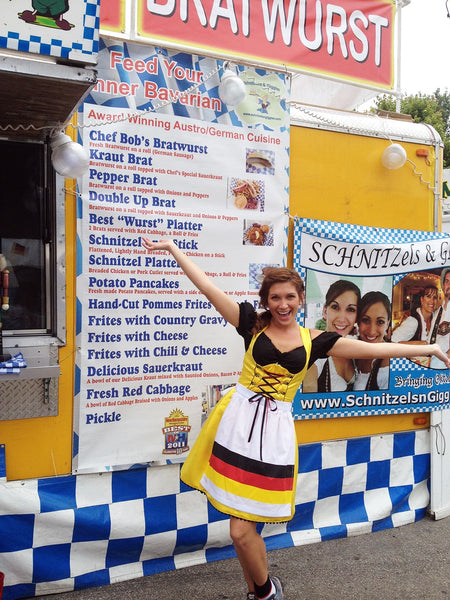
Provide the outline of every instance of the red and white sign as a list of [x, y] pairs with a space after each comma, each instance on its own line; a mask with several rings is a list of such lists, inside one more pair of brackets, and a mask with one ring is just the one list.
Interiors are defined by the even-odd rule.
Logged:
[[252, 61], [318, 73], [386, 88], [393, 88], [394, 4], [389, 0], [264, 0], [229, 0], [225, 3], [211, 0], [137, 0], [137, 13], [136, 36], [141, 42], [146, 38], [156, 45], [181, 47], [194, 52], [199, 50], [221, 56], [245, 58]]

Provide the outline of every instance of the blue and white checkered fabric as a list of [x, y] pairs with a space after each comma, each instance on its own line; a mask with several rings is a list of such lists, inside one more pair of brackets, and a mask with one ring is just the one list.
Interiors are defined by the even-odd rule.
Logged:
[[[179, 479], [179, 464], [115, 472], [8, 482], [4, 478], [4, 445], [0, 447], [0, 566], [5, 575], [4, 600], [9, 600], [96, 586], [234, 556], [228, 529], [228, 518], [211, 507], [202, 494], [187, 487]], [[414, 522], [424, 516], [429, 502], [430, 434], [428, 430], [415, 431], [303, 445], [299, 445], [299, 470], [295, 518], [287, 524], [265, 525], [260, 528], [269, 549], [281, 548], [374, 531]]]
[[22, 353], [18, 353], [9, 360], [7, 361], [0, 362], [0, 374], [15, 373], [20, 373], [21, 369], [27, 367], [27, 364], [24, 358]]
[[[448, 234], [442, 233], [432, 233], [428, 231], [395, 229], [372, 228], [364, 226], [311, 219], [305, 219], [301, 218], [296, 221], [297, 224], [296, 231], [297, 236], [304, 233], [327, 239], [328, 238], [343, 241], [350, 243], [364, 243], [371, 244], [412, 243], [430, 240], [431, 239], [441, 239], [448, 238]], [[299, 243], [299, 237], [295, 240]]]

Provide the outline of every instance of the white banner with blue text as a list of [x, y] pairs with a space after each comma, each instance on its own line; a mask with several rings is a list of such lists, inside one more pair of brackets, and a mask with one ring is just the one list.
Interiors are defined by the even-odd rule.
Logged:
[[[450, 238], [445, 234], [420, 231], [376, 228], [309, 219], [298, 219], [295, 224], [294, 267], [305, 281], [305, 304], [300, 316], [301, 324], [310, 328], [363, 340], [368, 343], [399, 343], [420, 345], [437, 342], [445, 353], [450, 353]], [[299, 419], [425, 412], [450, 408], [450, 373], [437, 357], [421, 356], [391, 359], [345, 359], [328, 356], [317, 360], [309, 369], [293, 403], [293, 415]]]
[[224, 66], [220, 61], [156, 48], [100, 39], [98, 84], [87, 98], [79, 115], [81, 141], [90, 154], [90, 168], [81, 183], [78, 206], [77, 343], [74, 473], [130, 468], [135, 464], [164, 463], [184, 460], [204, 421], [225, 388], [237, 381], [244, 351], [242, 339], [187, 279], [171, 255], [160, 251], [149, 254], [142, 246], [142, 236], [157, 240], [169, 237], [220, 287], [238, 301], [249, 300], [257, 305], [262, 267], [285, 264], [287, 250], [289, 163], [289, 117], [287, 106], [289, 83], [284, 74], [235, 67], [246, 89], [246, 98], [235, 107], [227, 107], [217, 93]]

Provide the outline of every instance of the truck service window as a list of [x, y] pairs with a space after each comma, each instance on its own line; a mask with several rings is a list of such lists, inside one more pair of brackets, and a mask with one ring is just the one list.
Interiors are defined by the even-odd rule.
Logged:
[[33, 142], [0, 140], [0, 191], [1, 203], [0, 226], [0, 249], [3, 274], [5, 265], [9, 273], [9, 310], [1, 310], [2, 331], [4, 335], [51, 334], [53, 329], [54, 283], [54, 252], [53, 243], [55, 227], [54, 209], [53, 176], [51, 172], [48, 145], [42, 142]]

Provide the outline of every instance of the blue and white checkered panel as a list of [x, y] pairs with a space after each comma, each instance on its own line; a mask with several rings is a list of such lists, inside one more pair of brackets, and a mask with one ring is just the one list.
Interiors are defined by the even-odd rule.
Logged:
[[93, 54], [98, 54], [99, 40], [100, 16], [100, 0], [85, 0], [86, 3], [83, 26], [83, 51]]
[[42, 54], [43, 55], [61, 57], [67, 58], [68, 54], [72, 49], [71, 46], [64, 47], [60, 39], [42, 40], [41, 36], [31, 35], [25, 39], [24, 37], [13, 31], [8, 31], [5, 36], [0, 36], [0, 46], [8, 49], [22, 52]]
[[[4, 600], [10, 600], [101, 585], [234, 556], [227, 517], [210, 506], [205, 496], [183, 484], [179, 478], [179, 464], [99, 474], [91, 474], [14, 482], [0, 478], [0, 566], [5, 575]], [[428, 482], [430, 471], [430, 431], [422, 430], [311, 444], [299, 445], [299, 473], [296, 498], [296, 514], [290, 523], [258, 526], [269, 550], [359, 534], [413, 522], [424, 516], [429, 502]]]
[[333, 239], [349, 243], [365, 243], [370, 244], [375, 243], [379, 244], [388, 243], [413, 243], [435, 239], [441, 239], [449, 237], [444, 233], [434, 233], [427, 231], [414, 230], [392, 229], [374, 228], [350, 224], [300, 218], [296, 220], [296, 229], [299, 228], [299, 233], [305, 233], [322, 238]]
[[[391, 370], [394, 375], [397, 373], [402, 375], [404, 377], [410, 373], [411, 377], [420, 376], [424, 377], [424, 369], [418, 364], [413, 362], [406, 358], [391, 359]], [[430, 371], [434, 374], [433, 370]], [[420, 410], [415, 412], [421, 412]]]

